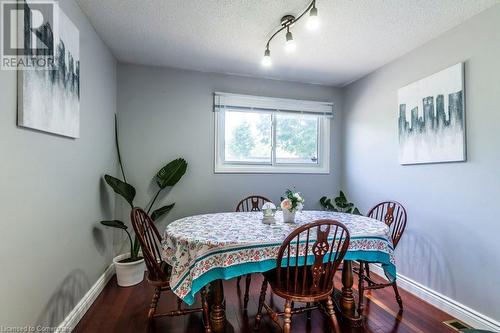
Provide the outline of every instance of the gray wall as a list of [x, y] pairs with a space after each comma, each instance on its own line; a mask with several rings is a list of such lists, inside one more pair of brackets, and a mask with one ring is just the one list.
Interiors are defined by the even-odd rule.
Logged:
[[[287, 82], [181, 70], [120, 64], [118, 68], [118, 109], [123, 158], [130, 183], [136, 185], [138, 191], [136, 205], [143, 205], [153, 193], [150, 182], [155, 172], [168, 161], [183, 156], [189, 163], [188, 172], [162, 202], [175, 201], [177, 205], [164, 220], [168, 221], [192, 214], [234, 210], [239, 200], [248, 194], [262, 194], [277, 202], [285, 189], [294, 186], [305, 195], [307, 208], [315, 208], [321, 194], [335, 193], [338, 189], [340, 161], [340, 146], [341, 98], [338, 90], [328, 87]], [[332, 135], [331, 174], [321, 175], [274, 174], [214, 174], [214, 128], [213, 95], [215, 91], [239, 93], [278, 97], [330, 101], [335, 103], [336, 117], [332, 123]]]
[[114, 199], [99, 181], [100, 176], [105, 172], [113, 173], [116, 167], [112, 121], [116, 106], [116, 61], [73, 1], [61, 1], [61, 7], [80, 30], [81, 86], [81, 138], [76, 140], [16, 127], [16, 71], [0, 71], [0, 151], [2, 155], [0, 166], [0, 209], [2, 216], [0, 239], [1, 248], [0, 325], [7, 326], [42, 325], [47, 326], [57, 326], [103, 272], [112, 260], [113, 234], [96, 228], [96, 222], [103, 217], [112, 217]]
[[[408, 208], [410, 223], [397, 251], [399, 273], [499, 321], [500, 309], [498, 296], [500, 292], [500, 252], [498, 211], [500, 196], [500, 150], [498, 146], [500, 139], [500, 44], [499, 40], [500, 22], [500, 4], [447, 33], [345, 88], [344, 121], [344, 186], [351, 198], [365, 211], [375, 203], [384, 199], [398, 199]], [[461, 61], [465, 61], [466, 89], [466, 110], [468, 159], [466, 163], [401, 166], [398, 161], [397, 107], [397, 89]]]

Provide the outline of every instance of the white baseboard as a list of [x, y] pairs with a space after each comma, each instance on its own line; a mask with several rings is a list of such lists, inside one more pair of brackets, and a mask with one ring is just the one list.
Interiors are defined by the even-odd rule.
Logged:
[[[500, 322], [497, 321], [466, 306], [421, 284], [409, 278], [399, 274], [397, 274], [398, 287], [399, 287], [411, 293], [441, 310], [477, 329], [482, 329], [500, 332]], [[370, 270], [375, 273], [381, 276], [385, 276], [382, 268], [378, 265], [370, 264]]]
[[56, 329], [54, 332], [63, 333], [71, 332], [73, 330], [102, 291], [115, 272], [113, 263], [111, 264], [99, 278], [95, 283], [90, 289], [77, 304], [74, 308], [66, 317], [63, 321]]
[[[500, 323], [497, 321], [470, 308], [415, 281], [397, 273], [398, 283], [399, 287], [458, 319], [478, 329], [485, 329], [500, 332]], [[114, 266], [112, 263], [99, 278], [96, 282], [67, 316], [54, 332], [64, 333], [71, 332], [76, 326], [99, 295], [114, 274]], [[384, 277], [383, 269], [378, 265], [371, 264], [370, 267], [372, 272]]]

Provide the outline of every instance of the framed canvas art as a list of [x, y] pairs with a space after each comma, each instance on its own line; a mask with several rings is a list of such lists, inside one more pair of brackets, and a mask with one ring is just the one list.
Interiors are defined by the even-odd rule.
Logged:
[[413, 164], [451, 162], [466, 161], [466, 155], [464, 84], [464, 63], [459, 63], [423, 79], [410, 84], [398, 90], [399, 120], [399, 160], [402, 165]]
[[[24, 13], [23, 27], [18, 27], [18, 32], [24, 40], [28, 50], [34, 49], [29, 45], [41, 45], [45, 46], [33, 52], [28, 56], [52, 60], [42, 62], [47, 65], [18, 71], [18, 125], [20, 126], [74, 138], [79, 138], [79, 128], [80, 112], [79, 108], [80, 94], [80, 80], [79, 31], [74, 24], [58, 7], [54, 13], [57, 17], [57, 29], [47, 22], [37, 27], [32, 26], [36, 20], [30, 16], [29, 2], [26, 1]], [[49, 53], [52, 58], [46, 58]]]

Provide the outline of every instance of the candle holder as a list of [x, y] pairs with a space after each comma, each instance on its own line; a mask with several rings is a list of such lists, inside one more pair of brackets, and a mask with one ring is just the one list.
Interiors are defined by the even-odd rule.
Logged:
[[267, 202], [262, 206], [263, 220], [262, 218], [263, 223], [267, 224], [271, 224], [276, 223], [275, 216], [276, 210], [276, 206], [271, 202]]

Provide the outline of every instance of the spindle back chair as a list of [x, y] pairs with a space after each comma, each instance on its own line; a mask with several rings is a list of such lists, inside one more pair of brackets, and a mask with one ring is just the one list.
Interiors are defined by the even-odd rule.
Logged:
[[[276, 323], [281, 326], [277, 318], [284, 315], [284, 322], [283, 329], [285, 333], [290, 332], [292, 314], [307, 312], [319, 308], [325, 311], [335, 332], [339, 332], [338, 324], [334, 313], [331, 295], [334, 289], [334, 276], [337, 269], [344, 257], [349, 246], [350, 236], [346, 227], [339, 222], [332, 220], [318, 220], [308, 224], [304, 225], [296, 229], [285, 239], [278, 252], [277, 259], [277, 268], [270, 272], [266, 272], [261, 292], [256, 320], [256, 330], [259, 326], [262, 315], [262, 308], [265, 307], [267, 312]], [[265, 303], [265, 296], [268, 282], [271, 286], [272, 292], [285, 299], [285, 311], [277, 313]], [[294, 302], [306, 303], [306, 307], [294, 308]], [[318, 302], [326, 302], [325, 307], [319, 307]]]
[[[349, 241], [349, 235], [347, 229], [338, 222], [331, 220], [318, 220], [313, 223], [304, 225], [298, 228], [289, 235], [282, 244], [277, 256], [277, 262], [283, 264], [276, 269], [276, 288], [281, 292], [301, 298], [315, 297], [318, 295], [329, 295], [333, 290], [333, 276], [335, 272], [346, 252]], [[306, 258], [314, 257], [314, 261], [311, 265], [311, 260], [300, 260], [301, 257]]]
[[[396, 201], [385, 201], [376, 205], [369, 211], [367, 216], [383, 222], [389, 227], [393, 248], [396, 248], [406, 227], [407, 221], [407, 213], [403, 205]], [[370, 267], [368, 262], [364, 261], [359, 261], [359, 269], [357, 273], [359, 277], [358, 282], [358, 292], [359, 296], [358, 307], [358, 314], [363, 312], [364, 290], [380, 289], [391, 286], [394, 291], [396, 300], [400, 308], [403, 309], [403, 303], [398, 290], [396, 280], [385, 282], [387, 283], [376, 283], [370, 276]]]
[[[251, 195], [241, 200], [238, 204], [236, 208], [236, 212], [250, 212], [261, 211], [263, 205], [267, 202], [272, 202], [268, 198], [258, 195]], [[246, 278], [243, 309], [246, 310], [248, 305], [249, 299], [249, 292], [251, 281], [251, 274], [247, 274]], [[239, 289], [241, 278], [241, 276], [237, 276], [237, 285]]]
[[168, 275], [164, 268], [165, 264], [162, 260], [160, 251], [162, 238], [158, 230], [151, 219], [146, 212], [139, 208], [133, 208], [131, 215], [131, 219], [134, 230], [141, 246], [142, 252], [148, 271], [148, 279], [155, 281], [159, 281], [168, 280]]
[[389, 226], [391, 233], [391, 238], [395, 249], [406, 227], [407, 218], [407, 214], [405, 209], [399, 202], [393, 201], [386, 201], [380, 203], [375, 206], [369, 211], [367, 216], [378, 220], [383, 222]]
[[236, 208], [236, 212], [242, 212], [261, 211], [263, 204], [267, 202], [271, 202], [272, 201], [267, 198], [262, 196], [256, 195], [251, 195], [241, 200], [238, 204]]
[[195, 312], [202, 312], [204, 325], [205, 329], [205, 333], [210, 333], [211, 331], [209, 320], [209, 312], [208, 303], [206, 299], [206, 292], [203, 287], [200, 292], [201, 296], [202, 307], [194, 308], [182, 308], [182, 300], [178, 297], [177, 304], [177, 309], [175, 310], [160, 314], [156, 314], [157, 305], [162, 291], [171, 291], [170, 282], [170, 276], [171, 268], [161, 257], [161, 244], [162, 238], [153, 221], [146, 212], [139, 208], [133, 208], [131, 214], [131, 219], [134, 230], [141, 247], [143, 256], [148, 270], [147, 276], [147, 280], [155, 289], [148, 314], [148, 326], [152, 324], [152, 319], [156, 317], [167, 316], [177, 316], [186, 315]]

